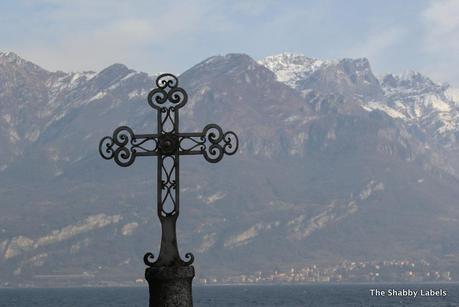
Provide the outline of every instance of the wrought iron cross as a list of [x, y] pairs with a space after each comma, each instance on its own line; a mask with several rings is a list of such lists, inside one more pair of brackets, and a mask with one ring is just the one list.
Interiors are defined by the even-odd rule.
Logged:
[[235, 133], [231, 131], [225, 133], [217, 124], [210, 124], [205, 126], [202, 132], [184, 133], [179, 133], [179, 109], [187, 103], [188, 97], [186, 92], [178, 86], [178, 80], [173, 74], [162, 74], [156, 80], [156, 87], [148, 95], [148, 104], [157, 111], [157, 134], [134, 134], [131, 128], [124, 126], [119, 127], [113, 132], [113, 136], [104, 137], [99, 144], [99, 151], [102, 157], [108, 160], [113, 158], [116, 163], [123, 167], [131, 166], [137, 156], [157, 156], [157, 213], [161, 223], [162, 231], [161, 243], [159, 255], [155, 261], [153, 253], [146, 253], [144, 257], [145, 264], [150, 267], [169, 266], [187, 266], [193, 264], [194, 256], [190, 253], [185, 254], [186, 262], [180, 258], [178, 250], [176, 232], [176, 222], [179, 215], [179, 193], [180, 189], [179, 180], [179, 155], [203, 155], [206, 160], [213, 163], [220, 161], [224, 154], [232, 155], [238, 150], [238, 139]]

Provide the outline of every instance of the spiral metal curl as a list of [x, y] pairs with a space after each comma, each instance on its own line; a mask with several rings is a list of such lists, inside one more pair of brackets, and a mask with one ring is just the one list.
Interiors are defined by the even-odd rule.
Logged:
[[168, 73], [164, 73], [164, 74], [159, 75], [156, 80], [156, 86], [159, 88], [163, 89], [167, 87], [172, 88], [174, 88], [178, 86], [178, 80], [176, 76], [172, 74]]
[[136, 156], [136, 148], [129, 148], [126, 146], [136, 138], [131, 128], [126, 126], [122, 126], [117, 128], [114, 132], [112, 137], [107, 136], [102, 139], [99, 145], [99, 153], [104, 159], [108, 160], [113, 158], [116, 163], [121, 166], [124, 167], [130, 166], [134, 161]]
[[189, 252], [185, 254], [185, 258], [189, 260], [183, 261], [182, 260], [182, 264], [186, 266], [187, 266], [191, 265], [194, 261], [194, 259], [195, 259], [193, 254]]
[[224, 143], [223, 147], [225, 154], [230, 155], [232, 155], [236, 153], [237, 152], [239, 143], [238, 142], [238, 138], [236, 134], [232, 131], [229, 131], [224, 134], [222, 139]]
[[144, 255], [143, 260], [145, 264], [145, 265], [150, 266], [150, 267], [154, 265], [155, 261], [154, 260], [154, 254], [150, 252], [149, 252]]
[[99, 146], [99, 152], [103, 159], [109, 160], [112, 159], [115, 153], [115, 151], [113, 148], [114, 142], [112, 137], [106, 136], [100, 141]]
[[231, 131], [224, 133], [221, 127], [215, 124], [209, 124], [204, 128], [203, 132], [202, 141], [208, 140], [210, 144], [208, 147], [204, 145], [203, 152], [204, 158], [209, 162], [213, 163], [217, 163], [222, 159], [224, 154], [231, 155], [236, 154], [238, 147], [238, 139], [235, 133]]
[[[164, 266], [164, 262], [163, 264], [164, 259], [158, 258], [155, 259], [154, 253], [148, 252], [144, 255], [143, 260], [146, 266], [153, 267]], [[176, 257], [172, 263], [175, 265], [184, 266], [188, 266], [192, 264], [193, 264], [194, 260], [195, 259], [193, 254], [191, 253], [186, 253], [185, 256], [186, 261]]]
[[[161, 74], [156, 80], [157, 89], [156, 88], [149, 92], [147, 100], [149, 105], [153, 108], [163, 112], [163, 109], [171, 108], [174, 107], [174, 110], [177, 110], [186, 104], [188, 97], [186, 91], [178, 86], [178, 81], [177, 77], [171, 74]], [[165, 103], [169, 102], [169, 104]]]

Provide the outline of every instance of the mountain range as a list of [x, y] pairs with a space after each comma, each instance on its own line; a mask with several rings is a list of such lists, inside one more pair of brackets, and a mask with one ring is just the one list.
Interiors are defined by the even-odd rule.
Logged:
[[[458, 91], [416, 72], [375, 76], [367, 59], [317, 60], [298, 54], [282, 53], [257, 61], [244, 54], [229, 54], [210, 57], [179, 75], [180, 84], [188, 93], [189, 101], [181, 110], [181, 131], [201, 131], [206, 124], [215, 122], [225, 130], [233, 130], [239, 135], [239, 153], [211, 166], [201, 157], [181, 157], [181, 215], [177, 224], [180, 253], [194, 252], [198, 281], [246, 280], [245, 276], [270, 276], [308, 266], [343, 269], [347, 263], [370, 264], [392, 262], [427, 263], [431, 268], [424, 272], [412, 270], [414, 280], [432, 280], [430, 271], [447, 272], [447, 280], [459, 280], [459, 240], [459, 98]], [[121, 168], [98, 157], [99, 140], [120, 125], [128, 125], [137, 133], [156, 132], [156, 113], [147, 103], [146, 96], [154, 86], [155, 75], [135, 71], [121, 64], [114, 64], [99, 72], [51, 72], [10, 52], [0, 54], [0, 286], [129, 284], [142, 279], [144, 252], [159, 252], [160, 228], [155, 209], [156, 161], [140, 157], [130, 168]], [[401, 276], [372, 275], [377, 280], [390, 281]], [[358, 275], [355, 280], [368, 281], [368, 275]]]

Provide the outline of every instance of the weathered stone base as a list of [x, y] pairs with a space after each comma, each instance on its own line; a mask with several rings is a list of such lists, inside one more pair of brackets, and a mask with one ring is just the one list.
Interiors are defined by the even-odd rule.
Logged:
[[192, 300], [192, 280], [195, 275], [194, 266], [181, 266], [177, 267], [148, 267], [145, 272], [145, 277], [149, 284], [150, 299], [149, 304], [150, 307], [190, 307], [193, 305]]

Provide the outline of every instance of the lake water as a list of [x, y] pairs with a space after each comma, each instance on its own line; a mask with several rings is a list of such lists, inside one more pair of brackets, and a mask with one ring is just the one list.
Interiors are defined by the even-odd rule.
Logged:
[[[371, 306], [375, 307], [404, 306], [459, 306], [459, 284], [438, 284], [392, 285], [388, 284], [368, 285], [342, 285], [280, 285], [258, 286], [197, 286], [193, 287], [194, 306], [200, 307], [217, 306], [273, 306], [280, 307], [311, 306], [324, 307], [333, 306]], [[131, 307], [142, 306], [147, 306], [148, 292], [147, 288], [69, 288], [65, 289], [0, 289], [0, 307], [10, 307], [14, 306], [23, 307], [35, 306], [40, 307], [86, 307], [105, 306], [116, 307], [127, 306]], [[372, 296], [370, 289], [375, 289], [386, 292], [384, 296]], [[441, 289], [447, 292], [437, 292], [438, 296], [425, 296], [427, 294], [435, 294], [427, 291]], [[407, 292], [408, 290], [417, 291], [417, 296]], [[393, 289], [401, 291], [405, 288], [406, 292], [394, 293]], [[396, 294], [407, 295], [405, 296], [393, 296]], [[420, 296], [420, 290], [423, 290], [423, 296]]]

